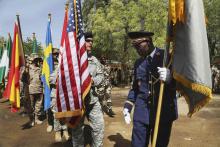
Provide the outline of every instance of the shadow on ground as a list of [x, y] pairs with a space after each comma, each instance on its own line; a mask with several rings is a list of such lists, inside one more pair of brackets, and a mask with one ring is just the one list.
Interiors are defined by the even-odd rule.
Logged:
[[117, 135], [112, 135], [108, 136], [108, 138], [111, 142], [115, 142], [114, 147], [130, 147], [131, 143], [130, 140], [125, 139], [120, 133], [115, 134]]
[[50, 147], [72, 147], [72, 144], [70, 139], [69, 141], [56, 143], [51, 144]]

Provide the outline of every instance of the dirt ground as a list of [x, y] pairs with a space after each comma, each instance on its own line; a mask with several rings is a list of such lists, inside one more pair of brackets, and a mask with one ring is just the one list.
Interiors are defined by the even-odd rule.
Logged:
[[[171, 136], [169, 147], [220, 147], [220, 95], [214, 95], [214, 97], [208, 105], [199, 112], [197, 113], [191, 118], [186, 117], [187, 111], [188, 109], [184, 99], [179, 97], [178, 101], [179, 119], [174, 123]], [[0, 99], [0, 147], [71, 147], [71, 141], [60, 143], [54, 143], [54, 132], [50, 133], [46, 133], [46, 126], [46, 119], [43, 124], [30, 128], [25, 125], [28, 121], [28, 117], [24, 117], [17, 113], [11, 113], [9, 110], [9, 103], [2, 99]], [[117, 115], [113, 118], [104, 115], [105, 123], [105, 130], [104, 147], [130, 147], [131, 137], [132, 125], [126, 125], [123, 118], [122, 111], [124, 102], [126, 98], [128, 92], [128, 88], [113, 88], [112, 94], [113, 108]]]

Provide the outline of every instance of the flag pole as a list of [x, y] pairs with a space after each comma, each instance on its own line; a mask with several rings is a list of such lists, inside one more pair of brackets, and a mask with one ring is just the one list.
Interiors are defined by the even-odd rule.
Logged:
[[17, 17], [17, 21], [19, 29], [19, 34], [21, 39], [22, 45], [23, 48], [23, 41], [21, 29], [19, 16], [20, 16], [17, 12], [16, 17]]
[[78, 12], [76, 6], [76, 0], [74, 0], [74, 12], [76, 13], [75, 18], [75, 24], [76, 30], [75, 28], [76, 32], [76, 36], [79, 37], [77, 36], [78, 32], [78, 23], [77, 19], [78, 21], [77, 14]]
[[23, 63], [25, 67], [26, 65], [24, 54], [24, 45], [22, 35], [21, 29], [19, 16], [21, 16], [17, 13], [16, 15], [17, 19], [18, 30], [18, 34], [20, 38], [22, 50], [22, 57], [23, 55], [22, 59], [23, 57]]
[[[155, 123], [154, 127], [153, 138], [152, 145], [150, 146], [154, 147], [156, 146], [156, 142], [157, 138], [159, 125], [160, 119], [161, 109], [163, 98], [164, 88], [165, 82], [163, 81], [161, 81], [160, 86], [159, 96], [157, 110]], [[167, 23], [167, 33], [165, 47], [164, 55], [163, 60], [163, 67], [166, 67], [167, 63], [167, 58], [168, 60], [167, 56], [169, 52], [170, 44], [169, 38], [171, 27], [170, 29], [169, 20]]]

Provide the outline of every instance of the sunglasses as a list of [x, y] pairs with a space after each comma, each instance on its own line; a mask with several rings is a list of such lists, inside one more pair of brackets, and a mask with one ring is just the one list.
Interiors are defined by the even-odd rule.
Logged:
[[87, 39], [84, 41], [93, 43], [93, 40], [91, 39]]
[[142, 39], [140, 40], [136, 40], [132, 41], [133, 46], [134, 45], [138, 45], [144, 42], [150, 42], [150, 40], [146, 39]]

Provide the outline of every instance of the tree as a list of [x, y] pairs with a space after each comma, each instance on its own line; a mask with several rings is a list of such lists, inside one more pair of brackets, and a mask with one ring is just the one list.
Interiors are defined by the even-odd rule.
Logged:
[[[26, 55], [30, 55], [32, 53], [33, 43], [33, 39], [29, 37], [28, 36], [24, 42], [23, 41], [23, 46], [24, 52]], [[39, 50], [39, 54], [43, 55], [41, 54], [43, 54], [43, 50], [41, 44], [42, 43], [37, 42], [38, 50]]]
[[[164, 47], [166, 29], [167, 9], [167, 3], [156, 0], [137, 0], [139, 1], [131, 0], [112, 0], [105, 3], [100, 3], [96, 6], [96, 10], [95, 14], [92, 6], [94, 1], [87, 1], [87, 3], [84, 3], [84, 19], [86, 16], [86, 30], [92, 30], [94, 36], [94, 47], [95, 49], [94, 54], [99, 57], [104, 54], [108, 59], [120, 61], [123, 63], [125, 63], [131, 60], [133, 61], [137, 56], [136, 52], [132, 48], [128, 39], [127, 34], [129, 31], [146, 30], [155, 32], [155, 44], [159, 45], [160, 47]], [[99, 2], [98, 0], [95, 2]]]
[[220, 4], [219, 0], [204, 0], [204, 3], [207, 20], [207, 32], [209, 45], [210, 49], [210, 53], [211, 57], [218, 55], [220, 55], [220, 10]]

